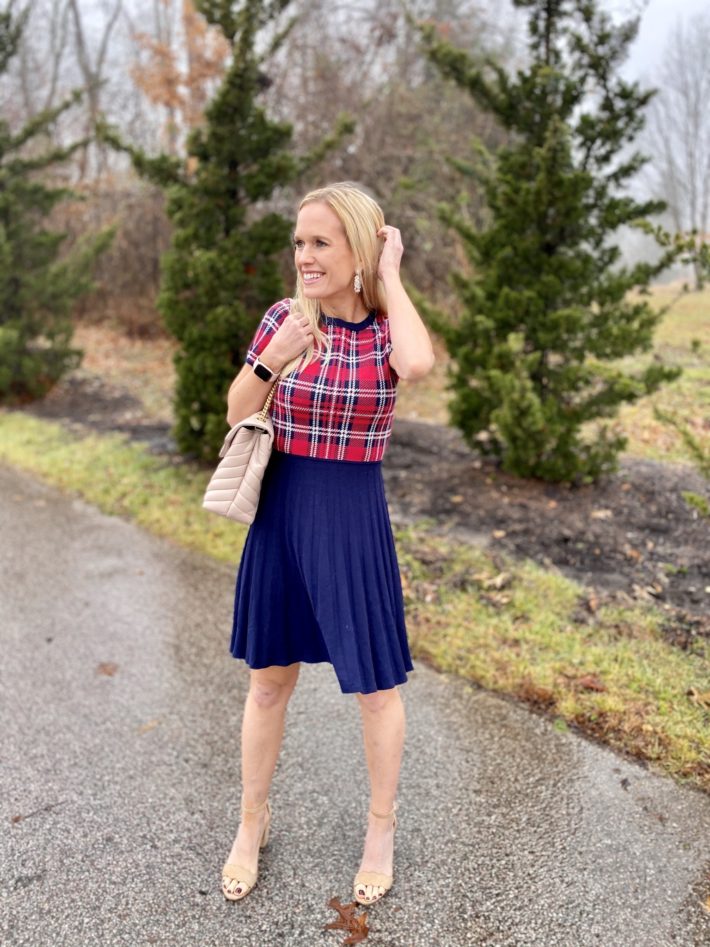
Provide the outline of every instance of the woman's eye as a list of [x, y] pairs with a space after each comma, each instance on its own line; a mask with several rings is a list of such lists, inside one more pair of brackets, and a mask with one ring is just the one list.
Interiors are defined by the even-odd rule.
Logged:
[[301, 249], [303, 246], [303, 241], [299, 240], [294, 240], [293, 243], [293, 247], [296, 251], [296, 249]]

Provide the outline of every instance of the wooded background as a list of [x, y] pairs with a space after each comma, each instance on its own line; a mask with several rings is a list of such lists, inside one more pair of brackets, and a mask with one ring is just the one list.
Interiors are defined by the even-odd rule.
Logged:
[[[354, 3], [295, 0], [288, 9], [296, 24], [264, 76], [268, 113], [292, 122], [296, 146], [304, 151], [330, 131], [339, 113], [347, 112], [358, 122], [355, 132], [317, 167], [278, 195], [279, 211], [291, 216], [300, 193], [327, 180], [350, 179], [364, 183], [380, 196], [389, 219], [404, 231], [407, 275], [419, 289], [440, 302], [450, 298], [446, 272], [461, 259], [455, 238], [439, 221], [433, 209], [439, 201], [464, 203], [476, 223], [483, 209], [448, 159], [466, 158], [474, 134], [494, 151], [505, 135], [493, 120], [423, 58], [414, 28], [406, 20], [400, 0], [362, 0]], [[223, 76], [231, 50], [217, 29], [208, 26], [189, 0], [31, 0], [11, 5], [15, 12], [30, 11], [18, 55], [0, 84], [0, 105], [10, 126], [18, 128], [80, 86], [89, 90], [79, 106], [63, 116], [57, 132], [65, 142], [89, 133], [100, 112], [133, 143], [151, 153], [183, 154], [187, 132], [201, 122], [204, 107]], [[57, 220], [74, 236], [109, 223], [119, 226], [112, 247], [98, 263], [99, 292], [82, 300], [78, 309], [85, 319], [118, 319], [134, 335], [152, 335], [164, 331], [154, 305], [159, 279], [159, 258], [170, 242], [162, 192], [139, 181], [126, 157], [95, 143], [85, 146], [61, 172], [86, 198], [57, 208]], [[661, 90], [650, 111], [646, 145], [651, 161], [643, 179], [656, 196], [667, 200], [675, 229], [710, 231], [710, 121], [708, 115], [710, 16], [677, 25], [658, 70]], [[436, 23], [442, 34], [476, 56], [490, 55], [512, 71], [524, 62], [524, 26], [508, 5], [486, 0], [418, 0], [408, 5], [417, 17]], [[641, 13], [645, 3], [629, 1], [614, 7], [621, 14]], [[283, 270], [290, 281], [288, 259]]]
[[[627, 355], [649, 353], [661, 314], [633, 298], [685, 254], [700, 290], [707, 276], [710, 202], [710, 120], [707, 116], [709, 16], [679, 25], [669, 40], [659, 93], [623, 76], [622, 67], [637, 32], [641, 1], [611, 8], [601, 0], [514, 0], [508, 16], [493, 2], [404, 3], [400, 0], [325, 5], [321, 0], [157, 0], [140, 7], [125, 0], [13, 0], [3, 9], [2, 158], [7, 184], [3, 210], [2, 389], [12, 397], [38, 397], [80, 357], [70, 345], [69, 305], [82, 320], [109, 320], [138, 338], [169, 332], [178, 340], [175, 437], [182, 451], [211, 458], [222, 444], [224, 394], [264, 308], [294, 285], [288, 232], [300, 194], [329, 180], [359, 181], [384, 205], [387, 220], [402, 229], [406, 249], [405, 276], [431, 328], [445, 340], [454, 368], [450, 418], [471, 445], [498, 458], [509, 472], [552, 479], [596, 477], [612, 468], [627, 439], [607, 424], [584, 428], [678, 377], [679, 369], [656, 360], [629, 372], [619, 362]], [[630, 226], [656, 236], [646, 257], [624, 262], [618, 247]], [[50, 210], [49, 231], [37, 229]], [[665, 210], [669, 232], [657, 223]], [[87, 294], [89, 267], [96, 278]]]

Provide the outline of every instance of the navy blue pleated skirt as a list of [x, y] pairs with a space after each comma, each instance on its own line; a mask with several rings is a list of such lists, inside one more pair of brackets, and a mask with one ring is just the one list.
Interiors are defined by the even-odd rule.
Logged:
[[326, 460], [285, 453], [273, 449], [264, 475], [257, 514], [249, 528], [237, 574], [233, 628], [230, 649], [233, 657], [244, 659], [249, 667], [286, 666], [295, 662], [331, 662], [343, 693], [370, 693], [404, 683], [413, 667], [407, 640], [401, 580], [384, 488], [381, 461], [365, 462]]

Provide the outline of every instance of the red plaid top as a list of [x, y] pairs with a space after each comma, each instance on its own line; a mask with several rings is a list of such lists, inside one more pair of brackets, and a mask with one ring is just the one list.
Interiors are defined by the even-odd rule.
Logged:
[[[391, 348], [389, 322], [385, 314], [372, 310], [364, 320], [354, 324], [332, 316], [322, 315], [323, 330], [330, 337], [332, 348], [327, 362], [323, 352], [303, 370], [291, 372], [287, 377], [279, 379], [270, 408], [275, 435], [274, 446], [278, 451], [318, 458], [362, 462], [380, 461], [384, 455], [391, 432], [395, 406], [398, 377], [388, 358]], [[260, 322], [246, 356], [246, 362], [251, 365], [263, 351], [289, 311], [290, 299], [283, 299], [270, 308]]]

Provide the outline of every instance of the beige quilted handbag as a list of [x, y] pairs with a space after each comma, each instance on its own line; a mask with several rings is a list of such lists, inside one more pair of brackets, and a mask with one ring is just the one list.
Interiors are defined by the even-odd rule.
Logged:
[[262, 409], [234, 425], [226, 436], [219, 454], [221, 460], [208, 485], [203, 500], [203, 508], [245, 524], [251, 524], [255, 517], [259, 501], [262, 479], [270, 457], [274, 436], [273, 425], [268, 411], [278, 383], [278, 379], [271, 389]]

